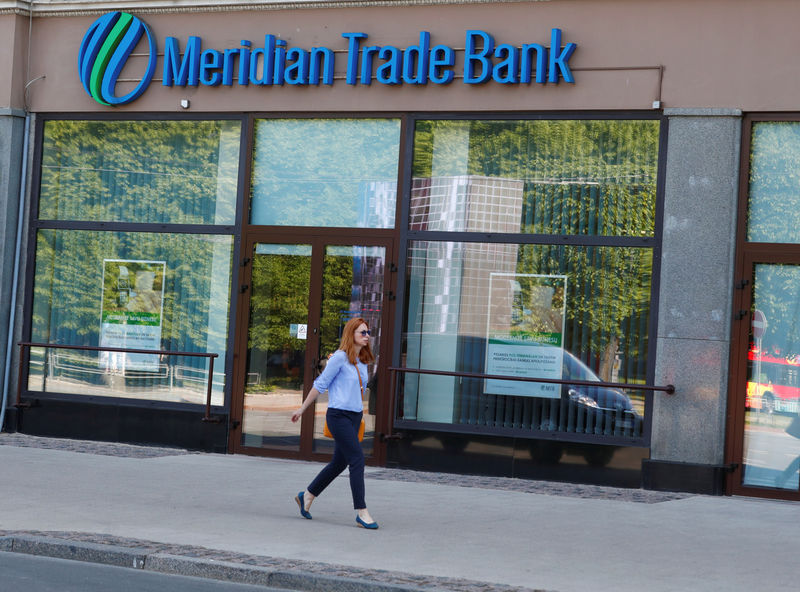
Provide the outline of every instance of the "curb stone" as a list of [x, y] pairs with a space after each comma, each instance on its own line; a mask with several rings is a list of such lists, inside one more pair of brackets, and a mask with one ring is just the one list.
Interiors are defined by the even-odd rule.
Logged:
[[330, 576], [300, 571], [295, 572], [279, 571], [257, 566], [248, 566], [235, 563], [183, 557], [174, 555], [158, 553], [148, 556], [145, 566], [145, 570], [171, 574], [215, 579], [239, 583], [300, 590], [307, 592], [423, 592], [423, 589], [416, 587], [391, 585], [378, 582], [371, 582], [354, 578]]
[[311, 592], [425, 592], [421, 587], [402, 586], [346, 577], [339, 577], [300, 571], [278, 571], [270, 568], [160, 553], [148, 554], [147, 550], [77, 541], [66, 541], [47, 537], [25, 536], [0, 536], [0, 551], [132, 568], [167, 574], [205, 578], [238, 583]]
[[12, 541], [9, 551], [16, 553], [103, 564], [124, 567], [140, 569], [144, 568], [147, 555], [147, 550], [84, 542], [66, 541], [44, 537], [6, 537]]
[[[6, 540], [5, 545], [12, 545], [14, 540], [36, 538], [57, 541], [64, 545], [97, 545], [102, 549], [119, 549], [144, 551], [145, 559], [144, 569], [155, 571], [152, 566], [157, 565], [155, 555], [165, 566], [167, 556], [184, 561], [182, 568], [188, 569], [186, 560], [195, 560], [194, 572], [163, 571], [177, 575], [194, 575], [202, 577], [198, 567], [204, 563], [214, 565], [227, 564], [241, 568], [257, 568], [274, 572], [274, 582], [288, 581], [284, 575], [325, 578], [326, 586], [341, 580], [354, 580], [361, 584], [360, 591], [379, 592], [435, 591], [446, 592], [552, 592], [546, 590], [479, 581], [389, 571], [380, 569], [368, 570], [311, 561], [294, 560], [243, 554], [191, 546], [152, 542], [93, 533], [68, 532], [6, 531], [0, 530], [0, 541]], [[309, 588], [301, 588], [307, 592]]]

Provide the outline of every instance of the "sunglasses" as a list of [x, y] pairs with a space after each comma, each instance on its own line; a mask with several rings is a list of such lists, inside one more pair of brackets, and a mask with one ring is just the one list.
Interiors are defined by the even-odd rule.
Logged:
[[364, 330], [356, 332], [363, 336], [367, 336], [371, 335], [371, 332], [368, 330]]

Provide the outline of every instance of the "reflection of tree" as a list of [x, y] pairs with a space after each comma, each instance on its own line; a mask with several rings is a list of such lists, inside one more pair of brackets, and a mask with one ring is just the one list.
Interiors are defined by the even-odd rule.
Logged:
[[[275, 354], [304, 355], [307, 341], [292, 335], [290, 329], [293, 324], [308, 323], [309, 286], [311, 277], [311, 257], [307, 255], [274, 254], [254, 256], [252, 274], [251, 310], [248, 347], [255, 365], [257, 356], [271, 357]], [[348, 319], [353, 300], [355, 256], [328, 255], [324, 259], [321, 302], [320, 350], [319, 355], [324, 358], [338, 349], [340, 341], [340, 330]]]
[[333, 352], [338, 348], [340, 341], [340, 331], [348, 319], [343, 312], [350, 309], [352, 297], [354, 261], [353, 257], [327, 255], [324, 262], [323, 279], [322, 316], [321, 323], [320, 355], [325, 356]]
[[[235, 218], [240, 123], [236, 121], [107, 121], [51, 120], [44, 125], [39, 219], [177, 224], [232, 224]], [[207, 351], [208, 343], [226, 343], [228, 306], [228, 293], [232, 240], [230, 236], [65, 230], [40, 230], [37, 236], [32, 335], [36, 341], [96, 346], [99, 340], [103, 259], [165, 260], [162, 343], [164, 350]]]
[[767, 327], [763, 340], [763, 348], [769, 352], [780, 357], [793, 358], [800, 355], [800, 270], [797, 266], [776, 264], [772, 265], [760, 264], [756, 266], [756, 274], [754, 287], [755, 295], [754, 299], [755, 307], [763, 312], [767, 320]]
[[240, 123], [233, 121], [62, 121], [46, 121], [43, 143], [40, 212], [41, 219], [85, 220], [187, 224], [232, 224], [235, 218]]
[[98, 345], [103, 292], [103, 259], [138, 259], [166, 261], [163, 304], [162, 347], [169, 350], [206, 351], [208, 342], [225, 343], [227, 324], [209, 322], [216, 315], [227, 314], [227, 302], [215, 302], [212, 293], [215, 282], [224, 284], [224, 295], [229, 291], [229, 275], [223, 278], [215, 277], [214, 262], [222, 256], [229, 272], [232, 239], [228, 236], [202, 236], [182, 234], [155, 234], [42, 229], [37, 236], [37, 262], [34, 283], [32, 337], [33, 341], [80, 345]]
[[[654, 226], [659, 129], [658, 121], [616, 121], [606, 120], [512, 121], [420, 121], [415, 129], [414, 178], [450, 175], [471, 175], [523, 180], [524, 192], [519, 232], [533, 234], [632, 237], [653, 236]], [[652, 268], [652, 249], [646, 248], [593, 246], [578, 247], [552, 246], [520, 247], [516, 273], [562, 274], [568, 276], [566, 347], [572, 351], [590, 353], [601, 360], [600, 376], [608, 380], [615, 352], [621, 341], [639, 367], [631, 371], [636, 376], [644, 373]]]
[[762, 122], [754, 124], [752, 135], [750, 180], [750, 201], [748, 211], [748, 240], [755, 242], [796, 242], [800, 225], [800, 206], [797, 189], [800, 184], [800, 124], [796, 122]]
[[308, 311], [310, 269], [310, 257], [303, 255], [274, 254], [270, 255], [256, 255], [253, 259], [250, 324], [248, 348], [271, 352], [305, 350], [305, 341], [291, 335], [290, 328], [292, 324], [307, 323]]
[[[643, 354], [645, 350], [647, 314], [649, 310], [652, 254], [649, 249], [598, 247], [543, 246], [521, 249], [517, 270], [527, 273], [565, 274], [570, 278], [567, 284], [567, 327], [564, 346], [572, 352], [589, 351], [598, 356], [608, 356], [616, 350], [621, 336], [626, 336], [628, 349], [634, 354]], [[611, 370], [601, 367], [601, 378], [608, 379]], [[604, 357], [606, 364], [611, 364], [613, 357]]]

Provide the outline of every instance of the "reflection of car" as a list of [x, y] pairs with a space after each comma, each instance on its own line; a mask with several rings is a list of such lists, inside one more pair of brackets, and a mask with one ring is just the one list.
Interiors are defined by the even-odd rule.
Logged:
[[[583, 385], [562, 385], [562, 398], [569, 406], [569, 418], [575, 420], [577, 431], [630, 436], [639, 436], [642, 430], [642, 418], [635, 410], [629, 397], [620, 390], [608, 387]], [[571, 353], [564, 351], [562, 379], [567, 380], [571, 379], [587, 382], [602, 382], [587, 366]]]

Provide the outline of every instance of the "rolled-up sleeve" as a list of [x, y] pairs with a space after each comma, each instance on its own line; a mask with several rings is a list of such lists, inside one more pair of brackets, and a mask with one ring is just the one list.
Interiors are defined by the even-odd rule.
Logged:
[[346, 356], [345, 352], [341, 350], [337, 350], [328, 360], [323, 372], [315, 379], [313, 385], [320, 393], [324, 393], [339, 373], [343, 366], [346, 360]]

